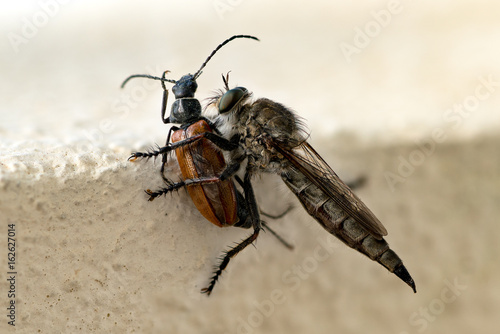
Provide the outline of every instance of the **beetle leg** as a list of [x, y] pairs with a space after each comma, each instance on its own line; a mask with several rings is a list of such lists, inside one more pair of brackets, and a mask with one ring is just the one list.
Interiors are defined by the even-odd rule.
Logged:
[[147, 152], [136, 152], [132, 153], [128, 160], [133, 161], [137, 160], [139, 158], [146, 158], [148, 159], [152, 157], [156, 157], [161, 154], [162, 155], [167, 154], [175, 149], [192, 143], [202, 138], [204, 134], [200, 134], [175, 143], [167, 143], [166, 146], [160, 148], [156, 150], [151, 150]]
[[[165, 115], [168, 98], [168, 91], [165, 85], [165, 78], [166, 74], [170, 71], [167, 70], [166, 72], [165, 70], [162, 76], [161, 84], [164, 91], [163, 94], [162, 105], [161, 110], [161, 114], [162, 120], [164, 124], [169, 124], [170, 122], [169, 116], [165, 118]], [[168, 139], [167, 142], [168, 144]]]
[[[172, 132], [179, 130], [179, 128], [178, 127], [172, 126], [169, 130], [166, 141], [165, 146], [167, 146], [169, 145]], [[168, 153], [164, 153], [166, 154], [163, 154], [162, 163], [160, 173], [161, 171], [162, 176], [164, 176], [164, 168], [167, 163], [168, 155]]]
[[207, 118], [202, 116], [202, 117], [199, 118], [203, 120], [209, 125], [213, 132], [220, 136], [222, 136], [222, 133], [219, 131], [215, 122], [213, 122]]

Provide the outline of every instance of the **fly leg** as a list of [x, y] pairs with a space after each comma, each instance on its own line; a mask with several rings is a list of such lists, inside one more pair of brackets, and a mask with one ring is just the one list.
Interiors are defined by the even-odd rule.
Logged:
[[211, 281], [208, 287], [202, 289], [201, 292], [210, 295], [223, 270], [226, 268], [231, 258], [235, 256], [246, 247], [251, 244], [257, 239], [260, 229], [261, 228], [256, 228], [252, 234], [241, 242], [238, 245], [226, 252], [221, 262], [215, 271], [213, 277], [212, 275]]
[[145, 192], [150, 196], [149, 201], [153, 201], [155, 198], [177, 190], [186, 186], [195, 185], [202, 185], [207, 184], [216, 183], [221, 181], [220, 177], [206, 177], [194, 179], [187, 179], [183, 181], [177, 182], [173, 182], [165, 177], [162, 177], [167, 185], [166, 187], [162, 188], [157, 191], [152, 191], [148, 188]]
[[145, 190], [146, 194], [150, 196], [151, 197], [147, 200], [149, 201], [153, 201], [156, 197], [162, 196], [160, 195], [165, 195], [170, 192], [176, 191], [181, 188], [186, 186], [186, 184], [184, 181], [178, 182], [174, 182], [165, 177], [163, 173], [162, 172], [162, 177], [164, 181], [167, 186], [159, 190], [154, 192], [149, 189]]
[[268, 231], [284, 245], [284, 246], [290, 250], [294, 250], [294, 246], [288, 242], [272, 229], [271, 229], [265, 221], [261, 221], [261, 223], [264, 229]]
[[193, 179], [187, 179], [183, 181], [177, 182], [173, 182], [162, 175], [162, 177], [167, 186], [156, 191], [152, 191], [148, 189], [145, 192], [150, 196], [149, 201], [153, 201], [157, 197], [175, 191], [179, 189], [187, 186], [208, 184], [217, 183], [228, 179], [235, 173], [236, 173], [240, 166], [240, 162], [236, 162], [227, 166], [220, 176], [206, 177], [197, 178]]
[[223, 270], [227, 267], [229, 261], [241, 251], [256, 240], [262, 227], [261, 226], [261, 222], [252, 186], [250, 182], [250, 174], [247, 172], [244, 179], [244, 185], [245, 199], [250, 215], [250, 217], [254, 231], [250, 236], [245, 239], [233, 248], [226, 252], [214, 274], [211, 279], [209, 286], [201, 290], [201, 292], [210, 295]]
[[209, 132], [205, 132], [174, 143], [167, 143], [166, 146], [160, 148], [156, 150], [151, 150], [147, 152], [135, 152], [130, 156], [128, 160], [134, 161], [140, 158], [147, 158], [156, 157], [161, 154], [164, 155], [178, 148], [188, 145], [197, 141], [204, 138], [210, 141], [214, 144], [221, 149], [226, 151], [230, 151], [238, 148], [239, 138], [238, 136], [234, 136], [229, 140], [216, 134]]
[[287, 209], [286, 209], [281, 213], [277, 215], [272, 215], [262, 211], [260, 211], [261, 214], [269, 218], [274, 219], [279, 219], [283, 217], [287, 214], [294, 208], [293, 205], [289, 205]]
[[[264, 212], [260, 210], [260, 213], [265, 216], [272, 219], [280, 219], [293, 209], [293, 205], [290, 205], [285, 211], [277, 215], [272, 215]], [[242, 182], [241, 178], [237, 175], [234, 176], [235, 179], [241, 187], [244, 187], [243, 180]]]
[[[248, 228], [252, 226], [250, 221], [248, 221], [249, 215], [248, 209], [246, 208], [246, 204], [245, 200], [240, 192], [236, 190], [238, 205], [238, 212], [239, 222], [234, 225], [243, 228]], [[269, 232], [275, 237], [287, 248], [291, 250], [294, 249], [294, 246], [288, 242], [272, 229], [269, 226], [265, 221], [261, 220], [262, 227]], [[278, 219], [284, 216], [294, 208], [290, 205], [285, 211], [278, 215], [271, 215], [259, 210], [261, 214], [268, 217], [272, 219]], [[235, 175], [234, 177], [241, 187], [244, 187], [244, 183], [238, 175]]]
[[352, 190], [363, 187], [366, 184], [367, 180], [366, 176], [363, 175], [345, 184]]

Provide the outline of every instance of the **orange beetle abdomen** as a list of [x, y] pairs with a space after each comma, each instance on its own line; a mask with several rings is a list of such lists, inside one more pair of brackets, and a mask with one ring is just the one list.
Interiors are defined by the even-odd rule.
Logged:
[[[187, 186], [187, 189], [196, 207], [205, 218], [214, 224], [220, 227], [234, 225], [237, 221], [237, 207], [236, 196], [233, 182], [229, 180], [219, 182], [201, 185], [197, 184]], [[226, 166], [223, 155], [217, 147], [210, 141], [203, 138], [195, 142], [179, 148], [175, 150], [179, 166], [184, 180], [208, 177], [220, 176]], [[189, 126], [187, 129], [180, 129], [174, 132], [172, 136], [172, 143], [177, 142], [205, 132], [213, 132], [205, 120], [201, 120]]]

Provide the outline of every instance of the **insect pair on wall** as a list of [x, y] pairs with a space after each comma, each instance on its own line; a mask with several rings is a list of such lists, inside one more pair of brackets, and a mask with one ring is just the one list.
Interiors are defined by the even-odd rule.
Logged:
[[[177, 81], [166, 78], [167, 71], [160, 77], [140, 74], [130, 76], [123, 82], [122, 87], [131, 79], [139, 77], [160, 80], [164, 91], [161, 112], [163, 123], [181, 124], [170, 128], [165, 146], [148, 152], [134, 152], [128, 160], [162, 156], [161, 173], [166, 185], [157, 191], [146, 190], [150, 200], [178, 189], [186, 187], [195, 205], [205, 218], [219, 227], [234, 226], [253, 229], [252, 234], [225, 253], [208, 286], [201, 291], [210, 295], [223, 270], [227, 267], [230, 259], [256, 240], [263, 228], [267, 229], [287, 247], [292, 247], [279, 236], [262, 220], [251, 182], [253, 176], [263, 173], [278, 174], [311, 216], [317, 220], [328, 232], [334, 235], [346, 244], [378, 262], [405, 282], [416, 292], [415, 283], [400, 259], [383, 238], [388, 232], [378, 219], [307, 142], [305, 132], [297, 116], [282, 104], [263, 98], [251, 101], [251, 93], [244, 87], [229, 88], [228, 76], [223, 77], [224, 89], [211, 99], [209, 104], [216, 107], [218, 115], [211, 119], [203, 117], [200, 102], [194, 97], [197, 87], [196, 79], [201, 75], [203, 69], [218, 50], [236, 38], [259, 39], [246, 35], [235, 35], [221, 43], [209, 56], [195, 74], [187, 74]], [[182, 175], [182, 182], [172, 182], [164, 173], [164, 167], [171, 152], [175, 152]], [[172, 91], [175, 97], [169, 116], [165, 118], [168, 96], [165, 82], [173, 83]], [[238, 183], [243, 192], [236, 189], [234, 182]], [[227, 153], [228, 159], [224, 159], [223, 151]], [[241, 170], [243, 179], [236, 174]]]

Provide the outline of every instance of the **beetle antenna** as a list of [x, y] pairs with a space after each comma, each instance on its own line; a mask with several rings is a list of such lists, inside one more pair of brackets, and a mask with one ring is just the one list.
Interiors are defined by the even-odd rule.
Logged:
[[160, 80], [162, 83], [163, 88], [164, 86], [164, 82], [169, 82], [174, 84], [176, 83], [175, 80], [170, 79], [166, 79], [164, 76], [164, 74], [162, 78], [154, 76], [145, 74], [134, 74], [136, 75], [132, 75], [126, 78], [121, 85], [121, 88], [125, 88], [124, 87], [128, 81], [134, 78], [140, 78], [138, 77], [151, 79], [156, 80]]
[[199, 70], [193, 75], [194, 79], [196, 80], [201, 73], [202, 70], [207, 64], [210, 60], [215, 54], [218, 51], [225, 45], [231, 41], [238, 38], [246, 38], [253, 39], [257, 41], [259, 41], [260, 40], [256, 37], [249, 35], [234, 35], [226, 40], [216, 47], [201, 66]]

